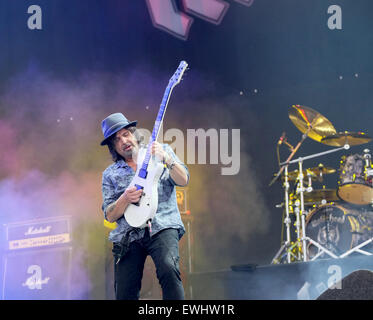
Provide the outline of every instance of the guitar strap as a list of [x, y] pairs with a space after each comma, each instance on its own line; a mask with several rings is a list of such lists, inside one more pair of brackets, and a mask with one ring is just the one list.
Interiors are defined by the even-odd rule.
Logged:
[[123, 235], [119, 245], [121, 248], [116, 264], [118, 264], [123, 257], [128, 253], [130, 244], [130, 236], [133, 232], [137, 232], [137, 228], [135, 228], [131, 227], [131, 228], [127, 230], [125, 234]]

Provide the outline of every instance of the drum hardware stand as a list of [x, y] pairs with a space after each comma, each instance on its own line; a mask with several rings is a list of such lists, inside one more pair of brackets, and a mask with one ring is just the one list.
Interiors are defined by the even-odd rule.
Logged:
[[[284, 223], [286, 224], [287, 232], [287, 239], [281, 247], [271, 262], [273, 263], [277, 262], [280, 255], [285, 248], [287, 252], [286, 254], [287, 256], [287, 262], [290, 263], [291, 259], [292, 251], [291, 253], [292, 248], [296, 245], [298, 241], [292, 246], [290, 248], [290, 223], [288, 197], [289, 196], [288, 191], [289, 187], [288, 178], [288, 165], [290, 161], [295, 154], [297, 152], [301, 145], [307, 137], [312, 128], [312, 124], [308, 124], [308, 127], [306, 131], [302, 136], [301, 139], [298, 143], [295, 148], [292, 148], [292, 151], [288, 158], [284, 163], [280, 164], [280, 169], [272, 180], [269, 185], [270, 186], [277, 180], [285, 168], [286, 173], [285, 174], [285, 203], [286, 217]], [[297, 224], [300, 222], [297, 218]], [[300, 253], [298, 249], [298, 258]]]
[[371, 177], [373, 176], [373, 172], [371, 160], [370, 150], [368, 149], [364, 149], [364, 155], [366, 170], [366, 175], [367, 177]]
[[[305, 232], [306, 222], [306, 213], [304, 207], [304, 195], [305, 187], [304, 189], [303, 161], [306, 160], [317, 157], [336, 152], [342, 150], [347, 150], [350, 148], [349, 144], [346, 144], [342, 147], [341, 147], [311, 155], [305, 157], [301, 157], [297, 159], [290, 161], [286, 161], [280, 164], [282, 166], [288, 165], [294, 163], [298, 163], [299, 167], [299, 174], [300, 206], [300, 210], [298, 205], [295, 210], [296, 214], [297, 236], [298, 248], [302, 248], [302, 254], [298, 256], [304, 261], [308, 261], [307, 250], [307, 241], [311, 243], [316, 246], [320, 250], [316, 256], [312, 260], [316, 259], [319, 256], [324, 252], [334, 258], [339, 258], [337, 256], [321, 245], [312, 239], [306, 236], [306, 230]], [[299, 230], [299, 225], [301, 225], [301, 230]], [[301, 238], [299, 237], [301, 232]]]
[[[297, 225], [299, 225], [299, 218], [301, 218], [301, 233], [302, 233], [301, 237], [303, 257], [303, 261], [307, 261], [307, 256], [306, 251], [307, 249], [306, 244], [305, 223], [305, 219], [306, 213], [304, 207], [304, 190], [305, 192], [304, 186], [304, 182], [303, 177], [304, 179], [303, 170], [303, 159], [299, 157], [299, 177], [300, 197], [300, 216], [298, 211], [297, 218]], [[298, 256], [301, 258], [301, 255]]]
[[371, 168], [371, 159], [370, 150], [368, 149], [364, 149], [364, 158], [366, 161], [366, 166], [367, 168]]
[[[287, 234], [287, 238], [285, 242], [281, 247], [273, 259], [272, 263], [278, 262], [278, 258], [284, 249], [286, 249], [287, 262], [290, 263], [291, 261], [292, 249], [297, 243], [297, 241], [294, 245], [290, 246], [291, 241], [290, 236], [290, 225], [291, 221], [289, 215], [289, 193], [288, 170], [288, 165], [290, 161], [301, 145], [307, 137], [309, 132], [312, 128], [312, 125], [309, 125], [306, 131], [302, 136], [301, 140], [300, 140], [295, 148], [292, 148], [292, 151], [288, 158], [284, 163], [280, 164], [280, 169], [272, 180], [269, 185], [270, 186], [277, 180], [285, 168], [285, 181], [284, 185], [285, 189], [285, 203], [286, 217], [284, 221], [286, 228]], [[298, 254], [299, 256], [299, 249]]]
[[286, 161], [280, 164], [280, 169], [272, 180], [269, 185], [270, 186], [278, 179], [285, 167], [285, 165], [287, 166], [292, 158], [306, 138], [307, 138], [308, 134], [312, 128], [311, 124], [310, 126], [309, 124], [307, 131], [303, 134], [301, 139], [298, 143], [296, 147], [294, 148]]
[[[280, 169], [269, 184], [270, 187], [279, 177], [282, 173], [284, 169], [288, 170], [288, 165], [292, 163], [298, 163], [299, 167], [299, 171], [296, 177], [295, 191], [297, 195], [296, 206], [293, 211], [296, 215], [297, 241], [292, 247], [298, 249], [297, 255], [299, 260], [307, 261], [311, 252], [307, 252], [307, 242], [318, 248], [318, 252], [311, 258], [314, 260], [324, 253], [328, 254], [334, 259], [339, 257], [323, 246], [306, 235], [306, 222], [305, 201], [304, 191], [311, 192], [313, 187], [311, 186], [312, 178], [307, 172], [309, 181], [307, 190], [304, 187], [304, 177], [302, 167], [304, 160], [332, 153], [341, 150], [349, 150], [350, 144], [357, 145], [368, 142], [373, 139], [361, 133], [337, 132], [329, 120], [311, 108], [298, 105], [293, 105], [289, 113], [290, 119], [293, 123], [303, 134], [302, 138], [295, 148], [291, 148], [291, 153], [287, 160], [283, 163], [279, 163]], [[332, 146], [341, 147], [306, 157], [291, 161], [291, 160], [307, 136], [319, 142]], [[367, 149], [364, 156], [367, 168], [365, 172], [366, 178], [372, 188], [373, 186], [373, 168], [371, 165], [371, 157]], [[371, 255], [360, 249], [373, 241], [373, 236], [372, 238], [344, 253], [341, 257], [346, 256], [355, 251], [361, 253]], [[286, 214], [285, 223], [289, 229], [288, 212], [294, 207], [289, 207], [289, 202], [288, 185], [285, 184], [287, 190], [285, 192]], [[294, 256], [289, 250], [289, 241], [286, 241], [277, 254], [274, 260], [278, 257], [285, 248], [287, 248], [287, 258]], [[284, 133], [279, 141], [283, 142], [284, 138]], [[286, 182], [288, 182], [289, 173], [287, 173]], [[275, 207], [283, 207], [284, 203]], [[322, 180], [322, 171], [320, 171], [320, 177]], [[326, 198], [320, 202], [326, 202]], [[371, 205], [373, 206], [373, 200]]]
[[296, 218], [295, 226], [296, 226], [297, 241], [295, 243], [298, 249], [298, 255], [297, 260], [301, 260], [302, 259], [301, 254], [301, 241], [300, 243], [301, 235], [301, 231], [300, 216], [301, 214], [300, 203], [298, 199], [295, 203], [295, 207], [294, 211]]
[[275, 256], [272, 260], [272, 264], [278, 262], [279, 260], [278, 259], [284, 250], [286, 250], [287, 263], [291, 263], [291, 251], [292, 247], [290, 247], [291, 240], [290, 235], [290, 224], [291, 222], [289, 214], [289, 192], [288, 171], [288, 166], [285, 166], [285, 180], [284, 184], [285, 194], [285, 211], [286, 215], [285, 216], [284, 223], [286, 227], [286, 241], [284, 242]]
[[373, 241], [373, 237], [369, 239], [362, 243], [347, 251], [343, 254], [339, 256], [339, 258], [343, 258], [349, 255], [354, 252], [358, 252], [362, 254], [370, 256], [371, 255], [373, 255], [373, 253], [368, 252], [360, 249], [360, 248], [364, 247]]
[[[333, 258], [336, 259], [339, 257], [324, 247], [319, 244], [319, 243], [308, 237], [305, 237], [305, 240], [310, 242], [312, 244], [316, 246], [319, 250], [319, 252], [311, 259], [310, 259], [311, 261], [316, 260], [319, 256], [325, 252], [327, 254]], [[303, 261], [308, 261], [307, 259], [308, 257]], [[306, 256], [305, 254], [304, 256]]]
[[301, 160], [299, 163], [299, 173], [298, 177], [299, 185], [297, 193], [300, 193], [301, 201], [297, 200], [295, 204], [296, 208], [295, 210], [296, 216], [296, 225], [298, 244], [298, 260], [302, 260], [301, 252], [306, 252], [306, 243], [302, 240], [306, 237], [303, 231], [306, 229], [302, 226], [305, 226], [305, 218], [308, 212], [304, 208], [304, 191], [310, 192], [313, 190], [312, 185], [312, 181], [311, 174], [307, 172], [308, 180], [308, 185], [307, 190], [304, 186], [304, 178], [303, 171], [302, 167], [304, 167]]
[[[281, 258], [285, 256], [285, 254], [287, 258], [286, 262], [289, 263], [291, 263], [291, 258], [292, 256], [295, 260], [299, 260], [297, 256], [292, 252], [293, 248], [297, 246], [297, 243], [293, 243], [292, 245], [285, 243], [284, 243], [276, 254], [274, 258], [272, 259], [271, 264], [277, 264], [281, 263]], [[283, 255], [280, 254], [285, 250], [286, 250], [286, 253]]]

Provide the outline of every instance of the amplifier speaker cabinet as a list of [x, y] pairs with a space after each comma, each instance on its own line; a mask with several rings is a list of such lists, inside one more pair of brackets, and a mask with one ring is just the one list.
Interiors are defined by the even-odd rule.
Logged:
[[2, 263], [2, 271], [1, 292], [3, 300], [56, 300], [71, 299], [70, 292], [72, 258], [71, 225], [70, 216], [61, 216], [57, 217], [11, 223], [4, 225], [5, 245], [3, 246]]
[[46, 249], [11, 252], [7, 253], [4, 257], [2, 296], [3, 300], [59, 300], [70, 299], [71, 259], [72, 261], [72, 247], [59, 247]]

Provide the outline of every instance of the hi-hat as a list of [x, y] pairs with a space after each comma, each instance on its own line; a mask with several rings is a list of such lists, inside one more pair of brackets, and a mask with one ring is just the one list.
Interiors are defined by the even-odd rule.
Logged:
[[308, 193], [304, 193], [304, 201], [308, 203], [318, 203], [323, 201], [324, 199], [328, 202], [336, 201], [340, 201], [337, 195], [336, 189], [317, 189], [319, 190], [314, 190]]
[[318, 166], [310, 169], [308, 170], [311, 170], [318, 175], [322, 175], [335, 173], [336, 171], [336, 169], [329, 167], [325, 167], [321, 162]]
[[303, 106], [297, 105], [293, 105], [289, 111], [289, 118], [294, 124], [302, 133], [306, 133], [308, 130], [308, 136], [312, 139], [319, 142], [326, 136], [330, 136], [336, 133], [336, 131], [334, 127], [329, 120], [316, 111], [311, 108]]
[[[335, 173], [336, 169], [330, 167], [326, 167], [322, 164], [320, 164], [316, 167], [304, 169], [303, 172], [304, 179], [307, 179], [309, 175], [313, 180], [318, 180], [322, 179], [323, 175]], [[288, 173], [289, 180], [295, 180], [297, 179], [299, 174], [299, 170], [295, 170]]]
[[343, 131], [345, 132], [340, 132], [329, 135], [322, 138], [321, 142], [324, 144], [331, 146], [341, 147], [347, 144], [351, 146], [359, 145], [364, 144], [369, 142], [373, 139], [372, 138], [362, 132], [353, 132]]

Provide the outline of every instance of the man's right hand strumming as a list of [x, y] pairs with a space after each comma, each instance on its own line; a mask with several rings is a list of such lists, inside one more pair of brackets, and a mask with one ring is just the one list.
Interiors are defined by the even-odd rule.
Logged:
[[141, 195], [143, 191], [142, 189], [139, 190], [138, 191], [134, 185], [133, 187], [129, 188], [126, 189], [122, 196], [123, 196], [128, 203], [136, 203], [140, 201]]

